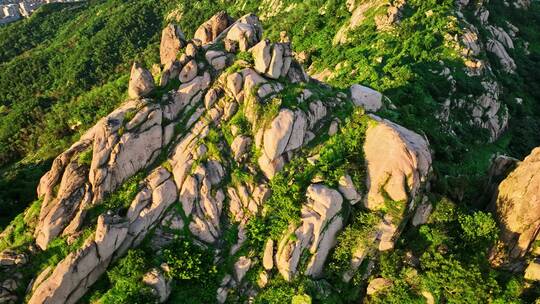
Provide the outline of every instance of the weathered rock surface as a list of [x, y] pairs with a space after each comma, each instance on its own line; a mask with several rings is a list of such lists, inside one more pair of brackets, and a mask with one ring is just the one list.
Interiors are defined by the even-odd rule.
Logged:
[[18, 253], [12, 250], [7, 249], [1, 252], [0, 253], [0, 266], [11, 266], [15, 265], [26, 264], [28, 259], [25, 253]]
[[[285, 157], [289, 158], [292, 152], [302, 147], [305, 142], [306, 135], [309, 131], [309, 127], [313, 128], [317, 120], [327, 114], [324, 110], [323, 113], [315, 111], [315, 114], [309, 113], [309, 116], [301, 110], [292, 111], [288, 109], [282, 109], [269, 125], [264, 131], [260, 131], [261, 139], [259, 143], [262, 147], [263, 152], [258, 161], [259, 166], [267, 178], [271, 178], [285, 166]], [[257, 118], [251, 118], [254, 122]]]
[[369, 282], [366, 292], [367, 295], [374, 295], [374, 294], [383, 290], [391, 286], [393, 282], [389, 280], [384, 278], [375, 278]]
[[231, 145], [231, 148], [233, 153], [233, 157], [236, 161], [240, 161], [245, 155], [247, 149], [251, 143], [251, 139], [249, 137], [243, 136], [239, 136], [234, 139], [234, 140]]
[[540, 263], [537, 262], [539, 261], [532, 261], [528, 266], [525, 271], [524, 277], [526, 280], [539, 281], [540, 281]]
[[135, 62], [132, 67], [128, 90], [129, 97], [134, 98], [146, 97], [152, 92], [155, 86], [154, 84], [154, 80], [151, 73], [147, 70], [142, 67], [139, 63]]
[[224, 174], [223, 168], [219, 162], [213, 160], [198, 166], [195, 170], [194, 174], [187, 176], [180, 191], [180, 200], [184, 211], [187, 216], [192, 216], [193, 219], [189, 226], [190, 231], [201, 240], [210, 243], [215, 242], [220, 235], [220, 221], [225, 195], [223, 191], [219, 189], [212, 195], [212, 186], [219, 184]]
[[379, 15], [375, 17], [375, 22], [378, 30], [386, 30], [390, 28], [394, 24], [399, 23], [402, 16], [402, 12], [406, 4], [406, 0], [396, 0], [391, 2], [393, 3], [388, 6], [386, 15]]
[[171, 62], [175, 61], [180, 50], [186, 45], [185, 38], [184, 34], [178, 26], [174, 24], [170, 24], [163, 29], [161, 38], [160, 51], [160, 56], [161, 64], [164, 65], [170, 64]]
[[178, 89], [172, 96], [172, 101], [165, 105], [163, 110], [164, 114], [163, 117], [169, 120], [175, 120], [183, 110], [192, 109], [202, 98], [202, 92], [208, 88], [212, 80], [210, 75], [207, 71], [203, 75], [194, 77], [191, 81], [182, 84]]
[[284, 77], [288, 74], [292, 59], [292, 52], [290, 47], [290, 43], [272, 43], [267, 39], [261, 41], [251, 49], [255, 62], [255, 70], [259, 73], [273, 79], [276, 79], [280, 77]]
[[186, 83], [189, 82], [194, 79], [197, 74], [198, 69], [197, 64], [192, 58], [186, 65], [185, 64], [179, 74], [179, 78], [182, 83]]
[[366, 207], [373, 210], [381, 208], [385, 202], [383, 191], [394, 201], [406, 201], [414, 197], [420, 188], [421, 184], [426, 181], [431, 165], [431, 157], [427, 141], [421, 136], [394, 123], [376, 116], [371, 116], [376, 123], [368, 128], [364, 148], [368, 177], [367, 183], [368, 193], [365, 203]]
[[115, 256], [120, 256], [128, 249], [139, 244], [151, 227], [157, 223], [165, 210], [177, 199], [177, 191], [170, 174], [164, 168], [158, 168], [149, 175], [142, 189], [137, 195], [131, 205], [125, 218], [104, 214], [99, 217], [95, 237], [87, 239], [82, 248], [70, 254], [55, 267], [51, 275], [36, 287], [29, 303], [75, 303], [101, 275]]
[[487, 46], [487, 50], [495, 54], [499, 59], [500, 63], [503, 67], [506, 72], [512, 73], [516, 70], [516, 65], [514, 61], [510, 56], [506, 50], [504, 46], [500, 41], [492, 39], [490, 39], [487, 43], [486, 48]]
[[[36, 228], [36, 244], [45, 250], [51, 240], [62, 233], [70, 234], [78, 230], [83, 220], [86, 206], [92, 203], [100, 202], [106, 194], [112, 192], [123, 182], [141, 169], [149, 166], [157, 156], [163, 143], [162, 118], [162, 111], [159, 105], [152, 104], [146, 100], [133, 100], [127, 102], [119, 108], [101, 120], [68, 150], [56, 158], [50, 171], [43, 176], [38, 187], [38, 196], [43, 197], [43, 201], [38, 224]], [[91, 153], [92, 157], [90, 164], [81, 163], [79, 159], [82, 153]]]
[[275, 159], [284, 152], [290, 137], [292, 130], [294, 122], [294, 112], [287, 109], [281, 110], [277, 116], [272, 122], [269, 129], [265, 130], [264, 135], [264, 152], [268, 159], [273, 160]]
[[433, 205], [426, 200], [421, 203], [417, 208], [414, 214], [412, 221], [412, 225], [414, 226], [418, 226], [427, 223], [433, 209]]
[[248, 258], [242, 255], [234, 265], [235, 278], [237, 282], [241, 282], [244, 277], [251, 266], [252, 261]]
[[116, 217], [102, 215], [98, 220], [95, 237], [86, 241], [82, 248], [70, 254], [58, 264], [50, 276], [39, 285], [33, 294], [28, 303], [32, 304], [59, 303], [75, 303], [97, 279], [101, 273], [103, 273], [110, 262], [114, 252], [120, 245], [125, 238], [128, 230], [126, 222]]
[[270, 238], [265, 244], [265, 248], [263, 258], [263, 266], [266, 270], [270, 270], [273, 268], [274, 264], [274, 241]]
[[205, 56], [206, 60], [210, 63], [215, 70], [221, 70], [226, 67], [227, 63], [227, 56], [225, 52], [210, 50], [206, 52]]
[[231, 26], [226, 35], [226, 39], [238, 43], [240, 51], [246, 51], [262, 39], [262, 27], [258, 18], [258, 17], [252, 14], [245, 15], [241, 18]]
[[373, 4], [379, 5], [381, 2], [366, 2], [362, 3], [358, 3], [358, 5], [348, 5], [349, 12], [351, 12], [351, 16], [349, 20], [339, 29], [333, 39], [333, 44], [335, 45], [339, 44], [343, 44], [350, 40], [348, 38], [348, 33], [358, 27], [366, 18], [365, 13], [375, 5]]
[[473, 107], [472, 114], [475, 124], [485, 129], [489, 130], [491, 142], [492, 141], [496, 140], [506, 129], [508, 125], [509, 114], [505, 105], [501, 104], [499, 97], [501, 93], [499, 85], [497, 82], [492, 81], [488, 82], [481, 82], [486, 92], [479, 97], [475, 106]]
[[532, 243], [536, 239], [540, 226], [540, 212], [536, 212], [540, 209], [540, 148], [535, 148], [517, 167], [516, 169], [509, 174], [507, 178], [502, 181], [498, 188], [495, 204], [495, 212], [501, 227], [501, 239], [507, 248], [506, 251], [510, 259], [523, 258], [530, 248]]
[[354, 103], [358, 106], [363, 107], [366, 111], [375, 112], [379, 110], [382, 106], [382, 94], [370, 88], [363, 86], [355, 84], [350, 89], [351, 97]]
[[340, 178], [338, 188], [341, 193], [345, 199], [349, 200], [352, 205], [353, 205], [360, 201], [362, 198], [361, 194], [357, 191], [355, 186], [350, 175], [345, 175]]
[[232, 23], [232, 19], [229, 17], [225, 11], [220, 11], [213, 16], [207, 21], [198, 28], [195, 33], [194, 38], [200, 40], [202, 44], [207, 44], [211, 42], [218, 37], [218, 35], [226, 29]]
[[[341, 211], [343, 199], [338, 191], [321, 184], [314, 184], [309, 186], [306, 193], [307, 201], [302, 207], [302, 222], [299, 227], [290, 226], [290, 230], [279, 242], [276, 257], [276, 266], [282, 276], [287, 280], [291, 280], [298, 270], [297, 268], [303, 251], [308, 249], [312, 255], [307, 266], [305, 274], [315, 277], [319, 277], [322, 273], [322, 270], [328, 254], [335, 244], [335, 240], [337, 233], [341, 230], [343, 223], [342, 217], [338, 214]], [[290, 234], [295, 234], [296, 239], [291, 239]]]
[[162, 272], [158, 269], [154, 268], [143, 276], [143, 283], [151, 287], [154, 293], [157, 297], [159, 299], [159, 303], [164, 303], [168, 298], [171, 292], [171, 286], [170, 281], [167, 280]]

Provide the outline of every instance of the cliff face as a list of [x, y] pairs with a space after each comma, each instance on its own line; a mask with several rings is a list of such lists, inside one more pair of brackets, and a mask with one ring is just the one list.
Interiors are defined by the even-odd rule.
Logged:
[[[495, 263], [506, 265], [508, 267], [520, 269], [524, 266], [524, 258], [527, 254], [532, 252], [533, 258], [537, 254], [537, 244], [534, 243], [538, 236], [538, 232], [540, 228], [540, 222], [538, 210], [540, 184], [538, 167], [540, 150], [536, 147], [499, 185], [494, 203], [496, 214], [501, 226], [501, 241], [500, 248], [494, 249], [493, 259]], [[537, 263], [533, 262], [531, 266]], [[537, 275], [533, 276], [537, 279]]]

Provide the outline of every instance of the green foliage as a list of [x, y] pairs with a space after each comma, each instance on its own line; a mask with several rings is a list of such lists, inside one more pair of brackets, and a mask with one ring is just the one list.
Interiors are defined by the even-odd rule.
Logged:
[[95, 225], [98, 216], [109, 210], [116, 212], [122, 213], [126, 212], [136, 195], [140, 189], [140, 183], [144, 177], [144, 172], [139, 172], [126, 181], [114, 192], [106, 195], [105, 199], [99, 204], [93, 206], [89, 209], [85, 219], [86, 224], [91, 225]]
[[459, 261], [450, 256], [444, 256], [438, 253], [425, 253], [420, 260], [422, 269], [425, 273], [422, 280], [427, 289], [431, 291], [440, 299], [444, 299], [449, 302], [454, 303], [471, 303], [478, 302], [487, 303], [492, 296], [492, 292], [498, 292], [498, 286], [492, 272], [483, 273], [481, 269]]
[[311, 296], [304, 294], [300, 295], [297, 295], [293, 296], [291, 303], [292, 304], [311, 304], [312, 302]]
[[371, 244], [368, 243], [369, 237], [375, 230], [376, 226], [381, 220], [381, 218], [372, 212], [356, 211], [356, 214], [351, 215], [351, 221], [339, 235], [337, 240], [337, 244], [330, 258], [328, 268], [330, 274], [336, 276], [335, 281], [340, 281], [342, 276], [350, 267], [350, 262], [355, 251], [361, 248], [369, 253]]
[[195, 244], [189, 238], [175, 241], [162, 251], [163, 253], [156, 262], [160, 263], [164, 262], [171, 268], [168, 274], [173, 280], [173, 290], [169, 301], [172, 303], [194, 303], [212, 303], [215, 301], [216, 291], [220, 283], [220, 274], [214, 262], [214, 252], [210, 249], [206, 248], [202, 248]]
[[[34, 47], [23, 54], [5, 58], [0, 75], [0, 103], [7, 107], [8, 111], [0, 127], [0, 165], [22, 156], [35, 152], [38, 148], [37, 144], [41, 136], [50, 134], [43, 132], [44, 116], [55, 105], [62, 105], [66, 110], [68, 103], [90, 90], [128, 73], [130, 65], [135, 56], [145, 52], [149, 43], [157, 41], [161, 27], [161, 7], [150, 1], [111, 1], [102, 2], [91, 2], [86, 9], [68, 10], [56, 5], [63, 13], [52, 15], [51, 20], [59, 20], [50, 41], [41, 41], [41, 37], [36, 39]], [[1, 28], [0, 34], [18, 37], [38, 26], [35, 22], [24, 22], [17, 26]], [[96, 122], [96, 112], [91, 112], [92, 122]], [[63, 124], [63, 120], [56, 120], [57, 124]], [[13, 46], [3, 45], [0, 49]], [[150, 55], [155, 59], [157, 55]], [[115, 100], [117, 104], [122, 100]]]
[[[219, 131], [214, 128], [211, 128], [208, 133], [208, 134], [204, 139], [203, 143], [207, 146], [207, 150], [206, 154], [204, 158], [206, 159], [221, 160], [222, 158], [222, 152], [220, 147], [221, 145], [221, 136]], [[193, 164], [195, 165], [198, 163], [196, 162]], [[198, 161], [202, 161], [204, 159], [202, 159]]]
[[364, 116], [362, 110], [357, 110], [352, 115], [340, 132], [328, 140], [320, 150], [319, 168], [321, 173], [325, 178], [325, 181], [331, 186], [336, 186], [340, 178], [345, 172], [349, 172], [355, 185], [362, 191], [364, 190], [364, 164], [363, 145], [365, 138], [365, 133], [371, 120], [366, 116]]
[[381, 256], [379, 274], [393, 282], [390, 288], [374, 297], [370, 297], [370, 303], [416, 303], [422, 299], [421, 291], [429, 291], [435, 298], [436, 302], [457, 303], [520, 303], [522, 285], [503, 272], [493, 270], [490, 266], [487, 259], [487, 249], [491, 247], [498, 234], [497, 226], [489, 213], [479, 212], [468, 212], [458, 207], [446, 198], [441, 198], [434, 202], [434, 209], [428, 223], [416, 229], [410, 228], [399, 244], [398, 249], [391, 253], [387, 253]]
[[244, 169], [234, 166], [234, 167], [231, 173], [232, 184], [234, 185], [247, 184], [253, 184], [254, 178], [255, 177]]
[[193, 280], [203, 282], [208, 279], [210, 279], [218, 272], [214, 264], [213, 266], [212, 256], [210, 255], [199, 247], [186, 240], [179, 240], [171, 246], [163, 251], [162, 255], [165, 262], [170, 268], [168, 275], [172, 278], [180, 281]]
[[28, 244], [34, 240], [33, 234], [35, 225], [38, 218], [42, 202], [41, 200], [37, 200], [30, 205], [25, 211], [14, 218], [9, 225], [5, 228], [3, 236], [0, 240], [0, 252], [7, 248], [16, 249]]
[[[257, 118], [255, 128], [257, 130], [267, 127], [278, 114], [282, 104], [282, 100], [279, 98], [274, 98], [264, 101], [263, 103], [253, 102], [253, 110]], [[254, 88], [255, 92], [259, 89], [258, 88]], [[252, 96], [248, 98], [253, 98]]]
[[121, 258], [117, 264], [106, 273], [111, 287], [108, 291], [99, 298], [98, 302], [105, 304], [113, 304], [117, 303], [130, 304], [139, 304], [151, 303], [155, 301], [155, 297], [152, 293], [151, 288], [142, 282], [143, 275], [149, 270], [149, 262], [145, 252], [137, 249], [130, 249], [125, 257]]
[[242, 60], [250, 64], [252, 64], [254, 63], [254, 59], [252, 53], [250, 52], [244, 51], [240, 51], [242, 52], [238, 52], [238, 53], [236, 56], [236, 60]]
[[474, 244], [477, 243], [481, 243], [487, 245], [493, 245], [494, 241], [498, 238], [499, 231], [496, 223], [491, 214], [479, 211], [469, 215], [459, 215], [459, 222], [464, 234], [463, 239]]
[[85, 165], [90, 166], [91, 164], [93, 153], [93, 152], [92, 148], [88, 148], [88, 149], [79, 154], [78, 161], [79, 165]]
[[259, 304], [285, 303], [291, 303], [293, 299], [297, 294], [296, 289], [281, 278], [277, 278], [272, 281], [270, 286], [261, 291], [257, 296], [254, 303]]

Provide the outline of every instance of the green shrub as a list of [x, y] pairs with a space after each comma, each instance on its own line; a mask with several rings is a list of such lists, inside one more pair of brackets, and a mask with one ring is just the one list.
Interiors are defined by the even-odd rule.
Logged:
[[78, 159], [78, 163], [79, 165], [83, 165], [90, 166], [92, 161], [93, 152], [92, 148], [89, 148], [84, 151], [80, 153]]
[[163, 250], [163, 260], [169, 266], [170, 270], [167, 274], [172, 278], [181, 281], [186, 281], [191, 280], [203, 282], [216, 274], [217, 270], [215, 265], [213, 265], [213, 257], [199, 247], [186, 240], [179, 240], [168, 248]]
[[308, 295], [302, 294], [304, 295], [297, 295], [293, 296], [291, 303], [292, 304], [311, 304], [312, 302], [312, 300], [310, 296]]
[[486, 246], [493, 245], [494, 241], [498, 238], [498, 233], [499, 231], [496, 223], [491, 214], [479, 211], [469, 215], [459, 215], [459, 221], [460, 225], [463, 232], [463, 239], [475, 245], [482, 245]]
[[124, 304], [141, 304], [152, 303], [156, 300], [150, 287], [146, 285], [142, 282], [143, 275], [150, 270], [149, 263], [146, 253], [141, 250], [133, 249], [128, 251], [127, 255], [119, 260], [118, 263], [107, 272], [107, 276], [111, 286], [109, 290], [99, 299], [98, 303], [109, 304], [121, 303]]
[[382, 220], [376, 214], [368, 212], [357, 211], [352, 217], [351, 221], [338, 236], [337, 244], [330, 258], [328, 268], [331, 274], [339, 278], [349, 269], [351, 260], [355, 251], [359, 248], [363, 248], [368, 254], [372, 244], [368, 243], [370, 239], [370, 235], [374, 232], [376, 225]]
[[212, 303], [215, 301], [216, 291], [220, 283], [220, 275], [214, 261], [214, 252], [210, 249], [202, 248], [187, 239], [180, 239], [175, 241], [163, 250], [162, 254], [158, 259], [159, 263], [165, 262], [170, 268], [168, 276], [173, 279], [173, 289], [169, 300], [173, 303], [194, 303]]
[[3, 237], [0, 240], [0, 252], [6, 249], [16, 249], [30, 243], [34, 240], [34, 236], [33, 236], [35, 224], [38, 219], [39, 214], [42, 202], [42, 200], [37, 200], [29, 206], [25, 212], [20, 214], [13, 219], [9, 225], [5, 228]]
[[247, 62], [248, 63], [253, 64], [254, 62], [253, 56], [251, 52], [245, 51], [241, 51], [236, 55], [236, 59], [238, 60], [242, 60]]

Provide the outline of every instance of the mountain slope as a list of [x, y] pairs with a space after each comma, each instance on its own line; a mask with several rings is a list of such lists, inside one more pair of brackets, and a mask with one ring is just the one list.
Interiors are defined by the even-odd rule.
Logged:
[[86, 4], [62, 4], [46, 5], [28, 19], [1, 28], [0, 50], [2, 49], [0, 81], [1, 122], [0, 127], [0, 164], [2, 168], [2, 179], [0, 183], [3, 209], [7, 211], [2, 217], [3, 222], [10, 219], [35, 198], [32, 194], [39, 178], [50, 164], [50, 159], [68, 146], [85, 130], [114, 108], [122, 98], [128, 81], [121, 74], [129, 69], [131, 59], [137, 54], [142, 54], [142, 58], [155, 58], [157, 52], [150, 45], [158, 40], [156, 33], [162, 26], [162, 7], [153, 1], [139, 2], [92, 1]]

